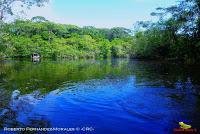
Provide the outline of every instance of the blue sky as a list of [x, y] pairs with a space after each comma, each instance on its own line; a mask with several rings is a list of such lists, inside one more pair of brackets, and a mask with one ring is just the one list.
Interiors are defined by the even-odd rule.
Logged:
[[154, 20], [157, 18], [150, 16], [151, 12], [155, 11], [155, 8], [160, 7], [167, 7], [176, 3], [176, 0], [51, 0], [51, 2], [46, 6], [42, 8], [37, 8], [35, 7], [30, 10], [27, 14], [29, 18], [39, 15], [43, 16], [52, 21], [60, 23], [69, 24], [74, 24], [80, 26], [88, 26], [103, 27], [107, 28], [116, 27], [118, 26], [121, 27], [131, 28], [132, 26], [136, 21]]

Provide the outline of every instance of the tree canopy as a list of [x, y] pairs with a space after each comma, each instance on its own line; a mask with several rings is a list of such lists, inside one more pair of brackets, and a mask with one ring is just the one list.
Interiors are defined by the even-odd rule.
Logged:
[[[29, 57], [33, 53], [39, 53], [42, 57], [71, 58], [107, 58], [112, 56], [123, 57], [128, 57], [128, 49], [131, 44], [132, 39], [130, 35], [128, 29], [127, 31], [123, 28], [101, 29], [96, 28], [92, 27], [85, 27], [81, 28], [76, 26], [70, 25], [57, 24], [49, 21], [42, 17], [34, 17], [33, 19], [25, 21], [21, 20], [17, 20], [13, 23], [6, 23], [3, 27], [4, 34], [0, 40], [0, 42], [2, 49], [0, 50], [2, 55], [5, 57]], [[116, 34], [116, 31], [120, 33], [122, 34]]]
[[[200, 0], [181, 0], [176, 5], [165, 8], [157, 8], [155, 12], [151, 13], [151, 15], [159, 17], [159, 21], [155, 22], [147, 21], [141, 21], [135, 24], [132, 30], [121, 27], [117, 27], [109, 29], [107, 28], [96, 28], [92, 26], [79, 27], [74, 25], [58, 24], [51, 22], [40, 16], [33, 17], [31, 20], [17, 20], [11, 23], [2, 23], [0, 29], [0, 57], [28, 57], [33, 53], [38, 53], [44, 57], [78, 58], [99, 58], [122, 57], [154, 59], [177, 60], [187, 63], [194, 63], [200, 59]], [[19, 0], [24, 4], [29, 7], [35, 4], [40, 6], [48, 0]], [[8, 14], [13, 12], [9, 12], [12, 6], [5, 7], [7, 2], [15, 2], [18, 0], [5, 0], [1, 2], [0, 12], [1, 11]]]
[[182, 0], [177, 3], [179, 4], [166, 8], [157, 8], [157, 12], [151, 14], [160, 18], [158, 22], [154, 23], [150, 22], [140, 22], [136, 24], [137, 29], [146, 29], [144, 30], [136, 32], [134, 38], [134, 43], [132, 51], [132, 55], [136, 57], [146, 57], [154, 59], [155, 58], [173, 59], [177, 59], [182, 60], [188, 63], [196, 62], [200, 57], [200, 0]]

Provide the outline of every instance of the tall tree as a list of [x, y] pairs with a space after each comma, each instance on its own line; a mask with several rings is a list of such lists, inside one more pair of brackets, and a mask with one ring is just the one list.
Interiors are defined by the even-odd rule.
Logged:
[[160, 12], [154, 13], [151, 14], [154, 15], [158, 15], [162, 18], [169, 15], [171, 16], [170, 19], [171, 22], [175, 22], [173, 23], [177, 25], [175, 26], [178, 27], [177, 32], [178, 32], [183, 35], [183, 34], [192, 38], [195, 39], [199, 40], [200, 38], [200, 0], [181, 0], [177, 5], [166, 8], [158, 8], [156, 9]]
[[45, 17], [41, 16], [36, 16], [32, 18], [31, 21], [36, 22], [44, 22], [48, 21]]

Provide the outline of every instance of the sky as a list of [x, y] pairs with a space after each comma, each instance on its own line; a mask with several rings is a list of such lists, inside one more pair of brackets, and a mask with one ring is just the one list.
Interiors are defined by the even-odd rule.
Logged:
[[54, 22], [58, 23], [67, 24], [71, 24], [81, 26], [94, 26], [100, 28], [123, 27], [127, 28], [131, 28], [135, 22], [139, 21], [143, 21], [150, 20], [154, 21], [157, 19], [149, 14], [154, 11], [158, 7], [167, 7], [176, 4], [176, 0], [51, 0], [46, 6], [42, 7], [32, 7], [26, 14], [29, 19], [35, 16], [43, 16], [47, 19]]

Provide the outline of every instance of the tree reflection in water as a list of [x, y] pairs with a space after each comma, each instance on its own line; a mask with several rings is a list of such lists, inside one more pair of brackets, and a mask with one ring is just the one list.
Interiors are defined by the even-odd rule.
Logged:
[[[59, 96], [59, 94], [67, 90], [73, 90], [78, 85], [80, 90], [81, 86], [85, 86], [79, 83], [85, 83], [89, 82], [94, 85], [99, 82], [103, 86], [110, 85], [106, 80], [111, 81], [113, 87], [106, 87], [110, 90], [117, 90], [122, 89], [128, 78], [130, 77], [134, 79], [135, 83], [127, 83], [141, 90], [145, 89], [147, 94], [150, 91], [149, 95], [156, 94], [163, 97], [181, 104], [189, 103], [185, 100], [189, 100], [193, 106], [194, 110], [192, 114], [195, 123], [198, 123], [197, 118], [199, 109], [199, 99], [193, 99], [194, 97], [199, 95], [199, 90], [200, 82], [198, 77], [200, 76], [199, 66], [189, 66], [172, 63], [145, 61], [125, 60], [115, 59], [113, 60], [104, 60], [100, 61], [96, 60], [61, 61], [42, 61], [36, 64], [28, 61], [6, 61], [0, 63], [0, 124], [1, 128], [6, 127], [21, 127], [25, 126], [36, 127], [52, 127], [51, 120], [45, 117], [49, 115], [36, 115], [32, 116], [31, 114], [35, 112], [34, 109], [41, 101], [46, 99], [47, 96], [52, 93]], [[122, 110], [127, 111], [133, 115], [140, 117], [151, 118], [148, 114], [149, 111], [142, 111], [148, 113], [142, 113], [139, 108], [138, 111], [133, 111], [133, 108], [142, 107], [143, 108], [149, 104], [144, 99], [140, 104], [140, 102], [135, 106], [127, 106], [128, 102], [134, 105], [135, 101], [129, 100], [124, 100], [122, 101], [116, 100], [118, 105], [121, 105]], [[95, 90], [91, 87], [86, 86], [88, 90], [94, 90], [95, 95]], [[105, 97], [113, 94], [101, 94], [102, 92], [98, 95], [105, 95]], [[159, 89], [158, 91], [151, 91], [152, 88]], [[118, 84], [123, 84], [118, 87], [113, 86]], [[74, 94], [78, 94], [79, 92], [74, 91]], [[101, 80], [105, 80], [105, 82], [100, 82]], [[67, 117], [71, 119], [73, 117]], [[136, 97], [141, 95], [138, 94]]]

